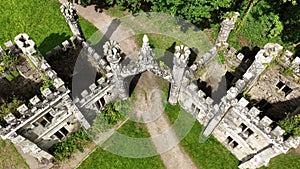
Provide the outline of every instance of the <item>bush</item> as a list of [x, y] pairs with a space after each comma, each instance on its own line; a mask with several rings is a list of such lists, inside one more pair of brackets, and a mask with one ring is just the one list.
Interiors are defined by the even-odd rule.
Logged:
[[90, 139], [88, 135], [85, 130], [81, 129], [80, 128], [77, 132], [69, 134], [69, 135], [66, 140], [63, 141], [56, 144], [52, 147], [51, 146], [50, 151], [54, 156], [56, 160], [61, 161], [65, 160], [70, 158], [73, 153], [77, 150], [83, 152], [83, 149], [86, 144], [90, 142]]
[[289, 67], [285, 68], [282, 68], [280, 71], [280, 73], [284, 76], [292, 76], [293, 74], [293, 70]]
[[54, 82], [53, 80], [48, 77], [44, 78], [44, 80], [42, 86], [40, 87], [40, 91], [42, 91], [46, 89], [47, 88], [51, 89], [49, 90], [54, 90], [55, 89]]
[[6, 54], [2, 55], [2, 61], [3, 65], [1, 69], [4, 69], [4, 71], [2, 70], [3, 72], [7, 69], [15, 65], [19, 62], [19, 56], [17, 55], [13, 55], [9, 53], [10, 54]]
[[285, 130], [284, 136], [300, 136], [300, 114], [296, 115], [292, 117], [288, 117], [288, 114], [286, 118], [280, 121], [279, 122], [279, 126], [284, 130]]
[[10, 113], [17, 114], [17, 109], [22, 103], [23, 105], [23, 101], [18, 99], [17, 97], [14, 97], [12, 101], [9, 103], [8, 103], [4, 101], [2, 101], [3, 103], [0, 107], [0, 124], [3, 124], [4, 122], [3, 118]]
[[108, 105], [107, 106], [105, 110], [101, 111], [93, 121], [93, 124], [89, 130], [89, 134], [95, 139], [97, 139], [98, 135], [99, 134], [109, 130], [112, 127], [117, 124], [117, 122], [124, 118], [125, 116], [125, 114], [129, 113], [131, 109], [130, 104], [128, 101], [121, 101], [119, 102], [111, 103]]

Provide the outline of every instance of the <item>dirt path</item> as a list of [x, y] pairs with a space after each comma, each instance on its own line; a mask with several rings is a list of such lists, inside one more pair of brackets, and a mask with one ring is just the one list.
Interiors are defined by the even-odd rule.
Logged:
[[[155, 137], [161, 134], [165, 131], [170, 128], [170, 123], [168, 119], [164, 113], [164, 107], [162, 103], [162, 94], [158, 81], [161, 80], [150, 72], [146, 72], [141, 75], [139, 80], [135, 89], [137, 102], [134, 104], [134, 108], [138, 113], [136, 121], [144, 121], [151, 136], [154, 144], [156, 148], [157, 152], [165, 152], [160, 155], [162, 160], [167, 169], [195, 169], [197, 168], [193, 162], [184, 150], [178, 143], [179, 141], [174, 131], [169, 133], [164, 137], [160, 137], [160, 139], [155, 139]], [[176, 145], [171, 147], [170, 145]], [[164, 151], [169, 149], [169, 151]]]
[[[106, 37], [110, 39], [115, 40], [120, 43], [121, 49], [126, 55], [130, 55], [134, 54], [138, 50], [138, 46], [136, 44], [134, 37], [130, 37], [134, 34], [132, 30], [124, 28], [114, 21], [117, 18], [107, 15], [107, 14], [103, 12], [99, 12], [95, 11], [95, 5], [90, 5], [86, 7], [85, 8], [79, 5], [75, 4], [74, 5], [79, 15], [86, 19], [102, 32]], [[69, 0], [59, 0], [60, 3], [64, 3], [68, 1]]]

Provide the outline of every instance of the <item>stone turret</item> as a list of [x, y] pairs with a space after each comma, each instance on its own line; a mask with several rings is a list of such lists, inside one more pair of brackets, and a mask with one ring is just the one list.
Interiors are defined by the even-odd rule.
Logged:
[[115, 90], [120, 99], [124, 100], [128, 98], [129, 98], [129, 86], [128, 82], [125, 81], [125, 77], [122, 77], [120, 73], [122, 68], [120, 64], [121, 57], [120, 54], [120, 47], [118, 43], [116, 41], [110, 40], [105, 43], [103, 47], [104, 51], [104, 55], [105, 55], [107, 60], [109, 63], [114, 76]]
[[120, 52], [120, 48], [119, 44], [115, 41], [111, 40], [112, 41], [107, 41], [104, 45], [103, 47], [104, 51], [104, 55], [106, 56], [107, 60], [109, 63], [111, 67], [113, 72], [115, 72], [119, 70], [118, 65], [121, 59]]
[[179, 46], [176, 46], [173, 60], [173, 64], [174, 64], [172, 72], [173, 76], [173, 81], [171, 84], [170, 94], [169, 98], [169, 102], [173, 105], [174, 105], [177, 103], [178, 97], [180, 91], [182, 79], [184, 74], [184, 72], [186, 69], [188, 58], [191, 52], [190, 52], [189, 48], [183, 45]]
[[82, 31], [78, 20], [78, 16], [75, 8], [73, 4], [69, 2], [65, 3], [60, 7], [60, 9], [64, 16], [72, 32], [77, 38], [77, 39], [81, 41], [85, 41], [85, 39]]

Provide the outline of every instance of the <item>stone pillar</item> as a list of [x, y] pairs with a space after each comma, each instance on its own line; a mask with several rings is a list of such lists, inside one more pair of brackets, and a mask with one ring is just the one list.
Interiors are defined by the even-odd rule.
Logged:
[[85, 41], [85, 39], [82, 31], [78, 20], [78, 16], [75, 8], [73, 4], [69, 2], [65, 3], [60, 7], [60, 9], [64, 16], [73, 34], [81, 41]]
[[170, 104], [174, 105], [177, 103], [180, 90], [184, 73], [186, 69], [188, 58], [191, 52], [190, 51], [188, 47], [182, 45], [180, 46], [176, 46], [173, 60], [173, 71], [172, 69], [173, 80], [171, 83], [169, 98], [168, 100]]
[[217, 44], [221, 42], [225, 43], [227, 40], [231, 31], [234, 27], [234, 25], [239, 15], [239, 13], [237, 12], [231, 12], [226, 14], [229, 15], [226, 18], [221, 24], [221, 28], [217, 38], [216, 43]]
[[112, 91], [116, 92], [120, 99], [125, 100], [129, 98], [129, 86], [128, 82], [126, 82], [125, 78], [120, 75], [121, 67], [120, 62], [121, 58], [120, 53], [120, 48], [119, 44], [115, 41], [111, 40], [106, 42], [103, 47], [104, 51], [104, 56], [105, 54], [106, 58], [110, 65], [112, 71], [114, 75], [113, 77], [114, 77], [115, 90]]

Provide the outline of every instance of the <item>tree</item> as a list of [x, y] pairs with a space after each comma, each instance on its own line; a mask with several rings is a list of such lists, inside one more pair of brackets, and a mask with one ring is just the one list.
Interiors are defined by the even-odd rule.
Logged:
[[192, 0], [188, 0], [184, 1], [180, 0], [148, 0], [149, 3], [150, 1], [153, 5], [151, 8], [152, 11], [157, 12], [161, 12], [168, 13], [174, 16], [178, 16], [183, 18], [195, 24], [198, 24], [205, 20], [208, 20], [212, 18], [212, 13], [215, 12], [220, 12], [221, 7], [222, 8], [230, 8], [230, 7], [233, 2], [233, 0], [221, 0], [217, 1], [197, 0], [198, 1]]

